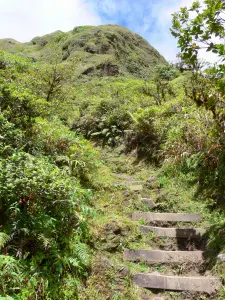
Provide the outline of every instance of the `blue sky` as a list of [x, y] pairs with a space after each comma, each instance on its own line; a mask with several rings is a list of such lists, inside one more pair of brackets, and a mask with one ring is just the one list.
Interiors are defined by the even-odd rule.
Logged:
[[36, 36], [46, 34], [57, 30], [68, 31], [72, 29], [76, 26], [85, 25], [91, 25], [114, 24], [122, 25], [139, 34], [149, 41], [167, 60], [172, 61], [176, 60], [176, 54], [179, 50], [176, 47], [176, 41], [171, 35], [169, 29], [171, 26], [171, 14], [177, 11], [183, 6], [189, 6], [194, 0], [0, 0], [0, 38], [10, 37], [22, 42], [29, 41]]
[[181, 6], [191, 5], [192, 0], [121, 0], [98, 0], [94, 1], [96, 4], [97, 12], [103, 23], [115, 23], [126, 27], [139, 34], [149, 41], [160, 53], [164, 55], [166, 59], [171, 61], [175, 60], [177, 51], [179, 51], [176, 46], [176, 40], [171, 35], [169, 29], [171, 26], [172, 13], [178, 11]]

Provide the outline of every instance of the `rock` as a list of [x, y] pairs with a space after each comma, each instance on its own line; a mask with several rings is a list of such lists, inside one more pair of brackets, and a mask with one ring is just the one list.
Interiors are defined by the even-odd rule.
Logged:
[[148, 179], [147, 179], [146, 183], [151, 183], [157, 181], [157, 177], [153, 176], [155, 177], [152, 177]]
[[112, 252], [114, 251], [120, 246], [123, 239], [123, 237], [122, 237], [124, 234], [122, 230], [115, 221], [112, 221], [112, 222], [105, 225], [104, 230], [101, 234], [101, 236], [95, 241], [93, 241], [94, 244], [97, 249], [105, 251]]
[[100, 259], [99, 258], [98, 263], [99, 263], [107, 267], [113, 268], [114, 267], [112, 263], [111, 264], [110, 260], [104, 257]]
[[57, 156], [55, 162], [58, 167], [67, 166], [69, 166], [69, 157], [67, 156]]
[[156, 205], [151, 199], [147, 198], [141, 198], [141, 199], [147, 206], [151, 208], [156, 207]]
[[141, 185], [129, 185], [131, 186], [127, 186], [129, 187], [131, 191], [142, 191], [143, 190], [143, 186]]
[[146, 182], [146, 186], [149, 188], [153, 189], [158, 188], [158, 181], [157, 177], [153, 177], [149, 178]]
[[128, 267], [127, 266], [123, 266], [122, 264], [120, 271], [121, 276], [124, 277], [129, 276], [130, 275], [130, 271]]
[[110, 234], [107, 238], [107, 242], [106, 243], [103, 247], [103, 250], [105, 250], [109, 252], [115, 251], [120, 245], [121, 243], [121, 236], [117, 235]]
[[218, 260], [222, 262], [225, 262], [225, 254], [219, 254], [217, 257]]
[[119, 234], [121, 233], [121, 229], [115, 221], [114, 221], [110, 223], [105, 225], [105, 231], [107, 232], [111, 232], [115, 234]]

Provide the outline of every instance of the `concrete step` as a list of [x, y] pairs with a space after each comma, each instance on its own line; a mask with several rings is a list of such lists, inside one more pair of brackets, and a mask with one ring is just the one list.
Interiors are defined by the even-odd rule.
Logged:
[[180, 222], [178, 221], [187, 222], [191, 222], [200, 221], [202, 220], [202, 216], [197, 214], [176, 213], [160, 213], [142, 212], [134, 212], [132, 215], [132, 219], [135, 221], [137, 221], [143, 218], [144, 219], [148, 222], [158, 221], [169, 222]]
[[170, 276], [161, 275], [157, 274], [146, 274], [140, 273], [134, 275], [134, 281], [138, 286], [147, 288], [165, 290], [189, 291], [200, 292], [204, 292], [208, 294], [211, 294], [215, 292], [220, 288], [221, 284], [218, 278], [212, 277], [205, 277], [201, 276], [197, 277]]
[[145, 226], [139, 226], [139, 228], [142, 232], [146, 233], [153, 232], [158, 236], [163, 237], [182, 238], [201, 238], [207, 230], [200, 228], [165, 228], [161, 227]]
[[151, 199], [147, 198], [141, 198], [141, 200], [151, 208], [155, 207], [156, 205]]
[[143, 261], [154, 264], [155, 263], [165, 263], [169, 264], [174, 263], [178, 264], [187, 263], [203, 263], [204, 260], [202, 251], [173, 251], [151, 250], [133, 250], [125, 249], [124, 254], [124, 260], [135, 261]]

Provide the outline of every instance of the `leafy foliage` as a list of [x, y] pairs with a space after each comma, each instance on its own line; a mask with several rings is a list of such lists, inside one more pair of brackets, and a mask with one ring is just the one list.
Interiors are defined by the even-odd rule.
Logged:
[[10, 237], [5, 233], [4, 232], [0, 232], [0, 248], [4, 247], [5, 244], [10, 241]]
[[4, 255], [0, 255], [0, 292], [2, 295], [6, 295], [9, 290], [11, 295], [13, 295], [19, 291], [22, 285], [22, 269], [18, 261], [14, 258], [10, 256]]
[[[223, 62], [225, 59], [225, 52], [224, 39], [225, 33], [224, 24], [225, 20], [224, 19], [225, 5], [224, 1], [218, 0], [214, 1], [210, 0], [205, 0], [203, 6], [201, 6], [199, 1], [194, 1], [190, 8], [185, 7], [173, 15], [173, 25], [171, 31], [174, 36], [178, 39], [178, 45], [181, 49], [180, 57], [189, 65], [190, 65], [193, 71], [193, 76], [192, 99], [199, 105], [203, 106], [212, 112], [215, 120], [217, 121], [223, 132], [224, 113], [222, 109], [225, 95], [224, 92], [225, 85], [224, 76], [225, 68]], [[198, 58], [198, 54], [201, 49], [207, 49], [205, 50], [216, 54], [219, 62], [213, 66], [209, 67], [202, 71]]]
[[132, 129], [128, 132], [126, 141], [127, 143], [127, 148], [129, 152], [133, 149], [136, 149], [139, 160], [141, 158], [146, 158], [153, 161], [153, 160], [157, 161], [158, 159], [157, 155], [160, 148], [160, 138], [161, 138], [158, 134], [156, 127], [155, 129], [154, 119], [156, 116], [157, 108], [153, 107], [146, 109], [138, 109], [136, 113], [130, 114], [132, 119], [133, 123]]
[[[194, 1], [190, 8], [185, 7], [180, 9], [181, 10], [173, 15], [173, 26], [171, 30], [173, 35], [178, 38], [178, 45], [181, 49], [183, 59], [188, 60], [193, 66], [197, 61], [197, 57], [198, 53], [201, 48], [206, 48], [206, 50], [215, 53], [224, 61], [225, 47], [223, 41], [225, 33], [224, 24], [224, 14], [225, 6], [224, 1], [220, 0], [213, 1], [211, 0], [204, 0], [204, 6], [201, 6], [199, 1]], [[224, 68], [224, 66], [220, 64], [219, 68]], [[215, 37], [217, 38], [215, 41]]]
[[[0, 196], [0, 218], [1, 222], [0, 245], [2, 254], [0, 260], [0, 295], [8, 297], [16, 295], [21, 299], [41, 299], [76, 298], [79, 279], [87, 275], [87, 271], [90, 261], [90, 253], [89, 248], [86, 244], [89, 238], [87, 220], [92, 211], [88, 206], [91, 194], [89, 190], [81, 187], [80, 182], [86, 180], [89, 174], [96, 170], [97, 160], [97, 154], [86, 140], [72, 132], [56, 117], [49, 120], [49, 112], [45, 113], [47, 108], [51, 110], [48, 99], [44, 99], [44, 90], [40, 92], [37, 82], [41, 81], [41, 72], [37, 74], [37, 65], [32, 63], [28, 60], [1, 52], [0, 57], [1, 64], [0, 97], [0, 106], [1, 110], [0, 121], [0, 167], [1, 171], [0, 180], [1, 187]], [[61, 155], [69, 159], [69, 170], [66, 165], [58, 164], [57, 158]], [[50, 93], [53, 102], [55, 97], [60, 95], [53, 89]]]
[[[180, 58], [192, 68], [192, 75], [185, 85], [185, 95], [192, 100], [200, 107], [210, 112], [211, 116], [206, 114], [211, 121], [209, 122], [210, 126], [207, 130], [208, 135], [205, 139], [198, 143], [200, 149], [194, 147], [198, 152], [199, 162], [195, 171], [199, 179], [200, 191], [206, 192], [214, 198], [217, 203], [219, 198], [224, 198], [224, 188], [223, 183], [224, 165], [222, 157], [224, 156], [224, 127], [225, 117], [224, 113], [225, 85], [224, 75], [225, 70], [224, 65], [225, 55], [224, 38], [225, 34], [224, 23], [225, 2], [220, 0], [213, 1], [209, 0], [205, 0], [204, 5], [200, 5], [200, 1], [194, 1], [190, 8], [185, 7], [173, 15], [173, 25], [171, 31], [174, 36], [178, 39], [178, 45], [181, 50]], [[214, 66], [206, 65], [199, 62], [199, 53], [201, 49], [206, 49], [206, 51], [214, 53], [218, 61]], [[203, 116], [203, 110], [199, 111]]]

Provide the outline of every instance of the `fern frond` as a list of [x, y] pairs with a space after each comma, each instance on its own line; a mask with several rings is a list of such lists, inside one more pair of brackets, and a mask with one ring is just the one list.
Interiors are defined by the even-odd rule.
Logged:
[[4, 247], [6, 243], [10, 241], [10, 237], [5, 233], [4, 232], [0, 232], [0, 248]]
[[52, 243], [52, 239], [48, 238], [43, 234], [39, 234], [38, 236], [38, 240], [41, 242], [44, 249], [49, 249], [51, 247]]
[[87, 245], [83, 243], [77, 243], [75, 246], [76, 253], [78, 260], [79, 258], [80, 263], [86, 266], [89, 265], [90, 261], [90, 253], [89, 249]]
[[12, 257], [10, 256], [0, 255], [0, 265], [2, 270], [1, 275], [6, 274], [13, 274], [19, 277], [20, 272], [19, 271], [18, 261]]
[[72, 265], [72, 266], [78, 268], [76, 267], [80, 267], [80, 263], [78, 259], [77, 258], [69, 257], [68, 260], [69, 264]]

